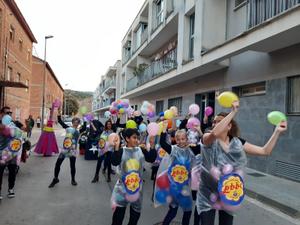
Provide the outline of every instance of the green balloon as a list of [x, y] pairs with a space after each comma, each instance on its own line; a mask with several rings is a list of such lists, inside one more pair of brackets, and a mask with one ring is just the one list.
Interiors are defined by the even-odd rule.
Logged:
[[284, 121], [288, 120], [287, 119], [285, 114], [279, 111], [274, 111], [270, 112], [267, 116], [268, 121], [272, 124], [276, 126], [281, 122]]
[[86, 106], [82, 106], [79, 111], [81, 111], [79, 112], [83, 115], [87, 113], [88, 111], [88, 110]]

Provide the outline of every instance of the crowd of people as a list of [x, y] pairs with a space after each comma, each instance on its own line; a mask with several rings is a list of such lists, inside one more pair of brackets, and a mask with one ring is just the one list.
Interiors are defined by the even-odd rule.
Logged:
[[[97, 159], [95, 173], [91, 174], [91, 183], [99, 182], [99, 174], [103, 163], [104, 165], [102, 172], [106, 174], [106, 181], [111, 183], [111, 174], [116, 172], [118, 179], [114, 187], [111, 198], [113, 212], [111, 225], [122, 225], [127, 206], [130, 205], [130, 215], [128, 225], [134, 225], [138, 223], [142, 210], [143, 188], [145, 161], [152, 164], [153, 195], [152, 200], [156, 206], [163, 205], [168, 205], [169, 209], [162, 221], [163, 225], [169, 225], [175, 217], [179, 208], [183, 209], [182, 224], [189, 225], [193, 209], [194, 211], [194, 225], [214, 225], [216, 210], [219, 214], [219, 224], [226, 225], [233, 225], [233, 213], [237, 210], [244, 197], [243, 188], [243, 171], [247, 161], [246, 154], [266, 156], [271, 154], [280, 134], [287, 129], [287, 121], [281, 121], [276, 127], [268, 142], [263, 146], [257, 146], [240, 137], [239, 128], [234, 119], [239, 110], [239, 101], [233, 101], [230, 113], [221, 112], [215, 115], [205, 116], [201, 124], [188, 123], [193, 116], [189, 115], [178, 122], [175, 117], [166, 119], [166, 115], [161, 114], [155, 122], [151, 122], [140, 114], [133, 113], [121, 124], [121, 114], [110, 115], [104, 125], [100, 121], [95, 119], [86, 122], [80, 127], [80, 118], [74, 117], [72, 121], [72, 126], [68, 126], [63, 122], [60, 113], [58, 117], [58, 122], [66, 131], [66, 135], [62, 144], [63, 150], [59, 153], [54, 170], [54, 176], [48, 188], [54, 188], [59, 182], [59, 177], [60, 168], [65, 158], [69, 158], [71, 171], [71, 184], [76, 186], [76, 158], [79, 154], [77, 146], [79, 142], [79, 149], [85, 148], [85, 159]], [[3, 168], [7, 166], [10, 172], [15, 169], [15, 158], [0, 164], [0, 186], [2, 182]], [[13, 188], [15, 177], [13, 173], [9, 177], [9, 195]], [[1, 135], [0, 146], [0, 153], [6, 143]], [[1, 119], [8, 111], [1, 111]], [[199, 173], [192, 172], [196, 168], [200, 169]], [[227, 188], [226, 183], [233, 182], [231, 186]], [[27, 127], [31, 125], [29, 120]], [[225, 198], [232, 194], [231, 198]]]

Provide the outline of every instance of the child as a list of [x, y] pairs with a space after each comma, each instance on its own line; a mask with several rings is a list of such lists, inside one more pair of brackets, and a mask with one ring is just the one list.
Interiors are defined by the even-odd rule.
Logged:
[[[204, 134], [202, 139], [203, 145], [202, 154], [203, 160], [202, 162], [203, 168], [201, 175], [201, 180], [196, 203], [196, 210], [194, 225], [214, 225], [216, 209], [219, 211], [219, 224], [233, 225], [233, 217], [229, 212], [231, 211], [226, 204], [220, 201], [220, 196], [217, 196], [218, 190], [218, 180], [220, 180], [221, 168], [225, 175], [224, 169], [228, 170], [229, 166], [231, 171], [239, 172], [239, 173], [242, 178], [242, 170], [247, 162], [246, 153], [253, 155], [270, 155], [278, 139], [279, 135], [287, 129], [287, 122], [285, 121], [281, 122], [275, 129], [269, 141], [262, 147], [251, 144], [239, 137], [238, 127], [233, 118], [237, 114], [239, 106], [239, 102], [235, 101], [232, 106], [232, 111], [229, 113], [219, 113], [214, 119], [211, 132]], [[212, 172], [218, 170], [220, 172]]]
[[[169, 174], [171, 186], [171, 191], [172, 201], [169, 206], [169, 210], [163, 221], [162, 225], [169, 225], [176, 215], [179, 205], [183, 210], [184, 212], [182, 220], [182, 225], [188, 225], [189, 223], [192, 211], [192, 198], [190, 192], [189, 180], [191, 176], [191, 169], [195, 159], [195, 155], [200, 154], [201, 149], [200, 144], [192, 147], [188, 145], [187, 134], [185, 130], [178, 130], [175, 134], [176, 145], [170, 145], [166, 142], [166, 138], [167, 122], [164, 122], [163, 127], [163, 132], [161, 136], [160, 143], [161, 147], [170, 155], [170, 165], [167, 171], [175, 171], [177, 166], [183, 172], [187, 172], [186, 177], [181, 176], [181, 181]], [[183, 188], [183, 184], [185, 184], [184, 187], [188, 189], [189, 194], [181, 195], [180, 188]], [[179, 193], [175, 192], [179, 190]]]
[[119, 140], [116, 141], [115, 146], [115, 150], [112, 155], [112, 164], [119, 167], [120, 175], [119, 179], [115, 185], [112, 196], [112, 201], [115, 208], [112, 219], [112, 225], [121, 225], [123, 221], [126, 209], [128, 202], [130, 205], [130, 214], [129, 225], [136, 225], [139, 219], [142, 206], [142, 201], [143, 185], [142, 181], [144, 163], [146, 161], [151, 163], [155, 161], [156, 157], [156, 151], [154, 146], [151, 146], [149, 151], [136, 146], [140, 145], [138, 139], [139, 134], [136, 129], [127, 129], [123, 132], [123, 136], [126, 141], [126, 146], [118, 150], [119, 144]]
[[58, 177], [60, 170], [61, 165], [66, 157], [69, 157], [71, 170], [71, 184], [76, 187], [77, 183], [75, 179], [76, 169], [75, 163], [76, 165], [77, 148], [77, 144], [79, 136], [79, 132], [77, 129], [80, 123], [80, 119], [76, 117], [75, 116], [72, 120], [72, 127], [70, 127], [63, 122], [61, 118], [61, 115], [59, 113], [58, 118], [58, 122], [67, 132], [66, 138], [64, 140], [63, 147], [64, 147], [63, 151], [59, 154], [58, 159], [57, 159], [54, 171], [54, 177], [50, 185], [49, 184], [49, 188], [53, 188], [59, 181]]

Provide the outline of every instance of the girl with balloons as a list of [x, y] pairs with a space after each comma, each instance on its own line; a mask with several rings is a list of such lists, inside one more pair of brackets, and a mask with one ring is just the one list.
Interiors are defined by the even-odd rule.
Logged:
[[155, 199], [158, 203], [162, 204], [169, 203], [169, 210], [163, 221], [162, 225], [168, 225], [175, 218], [179, 206], [183, 209], [184, 213], [183, 212], [182, 225], [188, 225], [189, 223], [192, 211], [191, 180], [191, 172], [195, 162], [195, 155], [200, 154], [201, 150], [201, 146], [197, 145], [193, 147], [188, 144], [187, 134], [185, 130], [179, 130], [175, 132], [176, 145], [169, 145], [166, 141], [166, 132], [168, 124], [167, 121], [164, 121], [163, 126], [163, 133], [161, 134], [160, 145], [170, 156], [169, 164], [167, 170], [163, 172], [158, 175], [156, 180], [157, 190], [155, 195]]
[[16, 176], [17, 168], [21, 158], [22, 148], [22, 137], [23, 133], [16, 125], [12, 120], [11, 115], [4, 115], [1, 120], [2, 127], [0, 137], [0, 200], [2, 199], [1, 190], [2, 185], [2, 181], [4, 170], [7, 166], [9, 172], [8, 181], [8, 198], [12, 198], [16, 196], [13, 189], [15, 185]]
[[140, 215], [142, 206], [143, 180], [143, 168], [146, 161], [151, 163], [155, 161], [156, 157], [156, 153], [155, 146], [150, 146], [150, 150], [142, 149], [138, 147], [139, 143], [139, 138], [138, 140], [139, 132], [135, 129], [129, 128], [123, 131], [123, 136], [126, 141], [126, 146], [119, 149], [120, 141], [118, 136], [115, 137], [114, 144], [115, 149], [112, 155], [112, 165], [118, 166], [119, 170], [120, 177], [115, 185], [112, 195], [112, 207], [114, 211], [112, 219], [112, 225], [122, 225], [127, 205], [130, 204], [130, 216], [128, 224], [133, 225], [137, 225]]
[[[50, 185], [49, 184], [49, 188], [53, 188], [59, 181], [58, 177], [60, 170], [61, 165], [66, 157], [68, 157], [70, 161], [71, 175], [71, 184], [76, 187], [77, 183], [75, 179], [76, 169], [76, 167], [77, 145], [80, 133], [77, 129], [80, 123], [80, 119], [76, 117], [75, 116], [72, 120], [72, 128], [67, 125], [62, 121], [60, 113], [58, 115], [58, 122], [65, 130], [66, 128], [66, 136], [63, 142], [63, 149], [59, 155], [55, 165], [54, 173], [54, 177]], [[81, 132], [83, 131], [82, 129]]]
[[202, 164], [201, 180], [197, 197], [194, 224], [209, 225], [213, 225], [215, 220], [215, 214], [217, 209], [219, 212], [219, 224], [226, 225], [233, 225], [233, 212], [238, 209], [244, 198], [243, 168], [245, 167], [247, 162], [246, 153], [253, 155], [262, 155], [260, 156], [270, 155], [278, 139], [279, 135], [287, 129], [287, 121], [281, 121], [276, 127], [268, 142], [262, 147], [251, 144], [239, 137], [239, 130], [237, 124], [233, 119], [237, 113], [239, 108], [239, 102], [237, 98], [231, 102], [233, 110], [229, 113], [220, 113], [214, 118], [211, 132], [203, 134], [202, 141], [203, 145], [202, 152], [203, 159]]

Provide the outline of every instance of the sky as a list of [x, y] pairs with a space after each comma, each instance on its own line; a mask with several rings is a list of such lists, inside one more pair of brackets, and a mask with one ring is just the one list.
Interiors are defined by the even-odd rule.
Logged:
[[121, 59], [121, 42], [129, 28], [143, 4], [145, 0], [87, 0], [83, 1], [75, 0], [15, 0], [38, 42], [33, 49], [33, 54], [44, 60], [44, 37], [51, 34], [55, 37], [47, 40], [47, 52], [46, 59], [60, 82], [63, 88], [82, 91], [94, 91], [99, 83], [102, 75], [105, 74], [109, 67], [114, 65], [117, 60]]

